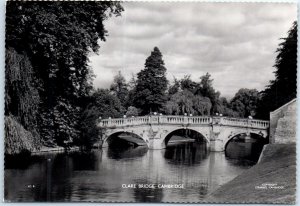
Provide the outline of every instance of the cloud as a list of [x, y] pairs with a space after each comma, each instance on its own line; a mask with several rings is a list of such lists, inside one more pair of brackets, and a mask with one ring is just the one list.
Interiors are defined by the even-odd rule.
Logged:
[[100, 42], [100, 50], [99, 55], [91, 55], [90, 64], [96, 75], [94, 82], [95, 87], [108, 88], [113, 80], [113, 76], [120, 70], [127, 80], [144, 68], [145, 59], [149, 56], [154, 46], [158, 46], [162, 53], [167, 71], [167, 76], [172, 83], [173, 77], [180, 78], [189, 73], [194, 81], [199, 81], [199, 77], [209, 71], [214, 81], [214, 86], [223, 96], [231, 97], [241, 88], [254, 88], [262, 90], [274, 76], [273, 72], [276, 55], [275, 51], [281, 41], [280, 38], [285, 37], [297, 15], [297, 5], [290, 3], [210, 3], [188, 2], [123, 2], [124, 10], [121, 17], [112, 17], [104, 23], [109, 35], [106, 42]]

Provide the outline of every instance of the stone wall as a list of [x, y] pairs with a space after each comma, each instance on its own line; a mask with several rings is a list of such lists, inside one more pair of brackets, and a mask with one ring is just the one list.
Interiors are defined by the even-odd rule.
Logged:
[[280, 144], [291, 143], [295, 143], [296, 141], [296, 127], [297, 107], [297, 103], [296, 99], [294, 99], [276, 110], [270, 113], [270, 143], [276, 143]]

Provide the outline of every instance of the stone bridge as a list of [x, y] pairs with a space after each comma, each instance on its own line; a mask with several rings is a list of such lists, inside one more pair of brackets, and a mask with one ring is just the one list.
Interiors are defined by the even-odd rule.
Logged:
[[159, 116], [144, 116], [128, 118], [108, 119], [103, 119], [98, 123], [98, 127], [102, 129], [102, 133], [103, 147], [107, 146], [110, 138], [114, 138], [115, 134], [126, 133], [130, 133], [136, 135], [145, 141], [149, 149], [161, 149], [165, 148], [169, 139], [166, 137], [171, 133], [177, 130], [186, 129], [195, 131], [201, 134], [205, 139], [211, 151], [224, 151], [227, 144], [231, 139], [240, 134], [245, 134], [250, 135], [250, 133], [256, 134], [263, 138], [267, 138], [268, 135], [269, 121], [265, 121], [252, 119], [245, 119], [225, 117], [215, 116], [216, 117], [206, 116], [168, 116], [163, 115]]

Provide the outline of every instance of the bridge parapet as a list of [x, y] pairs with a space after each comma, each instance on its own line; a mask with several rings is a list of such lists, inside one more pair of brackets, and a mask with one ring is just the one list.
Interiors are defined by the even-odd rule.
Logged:
[[109, 119], [105, 119], [101, 120], [98, 126], [102, 128], [111, 128], [129, 126], [134, 126], [154, 124], [177, 125], [219, 125], [239, 127], [253, 128], [262, 129], [269, 129], [269, 121], [250, 119], [233, 118], [225, 117], [220, 117], [198, 116], [194, 116], [190, 117], [186, 116], [179, 116], [165, 115], [163, 116], [146, 116], [126, 118]]
[[252, 119], [247, 119], [233, 118], [223, 117], [225, 118], [221, 118], [221, 123], [222, 125], [231, 126], [251, 127], [252, 128], [267, 129], [269, 126], [269, 121], [258, 120]]

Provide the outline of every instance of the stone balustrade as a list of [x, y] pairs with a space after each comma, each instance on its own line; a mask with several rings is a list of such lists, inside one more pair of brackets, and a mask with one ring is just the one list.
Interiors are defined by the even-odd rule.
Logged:
[[160, 116], [143, 116], [126, 118], [106, 119], [101, 120], [98, 126], [102, 128], [120, 127], [129, 126], [135, 126], [153, 124], [177, 125], [207, 125], [212, 124], [216, 125], [217, 124], [225, 126], [243, 127], [265, 129], [269, 128], [269, 121], [258, 120], [254, 119], [246, 119], [238, 118], [222, 117], [200, 116], [181, 116], [165, 115]]

